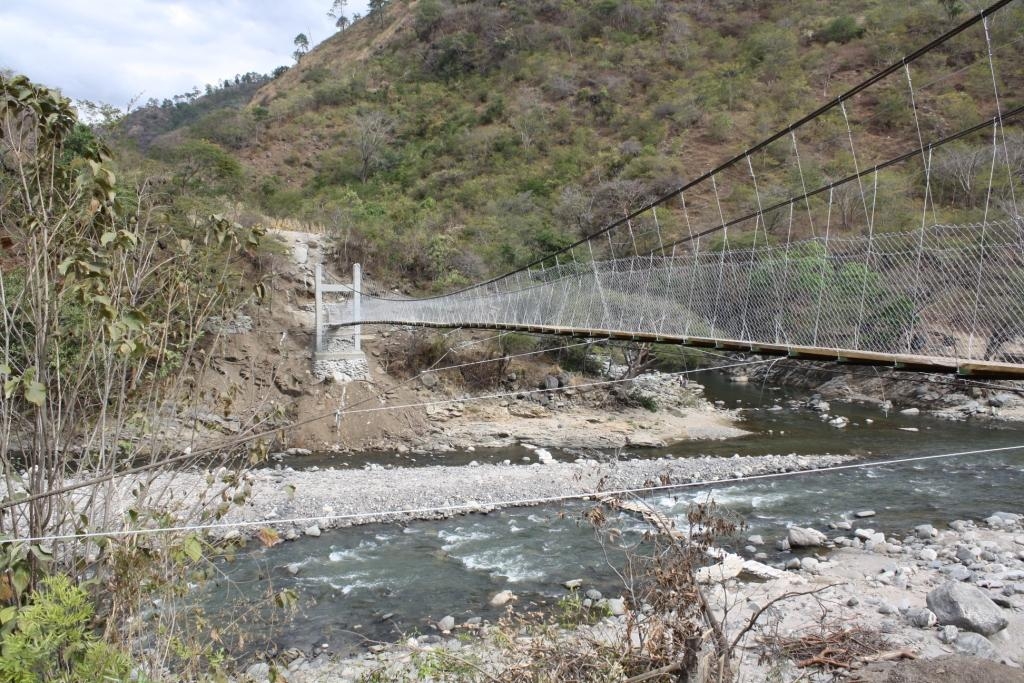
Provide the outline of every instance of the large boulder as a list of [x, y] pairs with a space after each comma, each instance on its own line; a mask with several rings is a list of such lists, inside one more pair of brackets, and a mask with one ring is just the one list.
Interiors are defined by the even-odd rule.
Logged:
[[1008, 625], [1008, 621], [998, 606], [980, 589], [972, 585], [950, 581], [929, 592], [926, 600], [928, 608], [935, 613], [939, 624], [952, 624], [963, 630], [989, 636], [1003, 629]]
[[788, 542], [791, 547], [815, 547], [824, 545], [827, 540], [827, 536], [823, 533], [814, 529], [809, 528], [791, 527], [788, 530]]

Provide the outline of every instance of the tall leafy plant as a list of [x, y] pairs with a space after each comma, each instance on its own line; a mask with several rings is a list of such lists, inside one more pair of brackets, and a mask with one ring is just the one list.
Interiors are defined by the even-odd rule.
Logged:
[[[131, 186], [117, 181], [105, 146], [81, 128], [69, 100], [20, 76], [0, 79], [0, 369], [0, 562], [10, 568], [0, 588], [0, 601], [17, 608], [46, 573], [61, 570], [75, 577], [86, 569], [103, 589], [104, 612], [121, 617], [108, 623], [108, 630], [133, 621], [127, 618], [146, 599], [145, 590], [178, 580], [183, 566], [200, 559], [200, 553], [173, 551], [198, 547], [194, 537], [168, 534], [149, 540], [84, 538], [80, 533], [208, 519], [225, 513], [221, 500], [232, 500], [245, 483], [236, 473], [210, 479], [207, 495], [172, 499], [176, 474], [193, 457], [180, 441], [190, 435], [179, 430], [169, 439], [168, 421], [195, 401], [206, 367], [204, 348], [214, 335], [211, 318], [228, 314], [251, 295], [238, 267], [240, 254], [257, 248], [259, 234], [217, 216], [200, 218], [173, 207], [174, 184], [148, 178]], [[14, 622], [7, 612], [0, 615], [0, 626]]]

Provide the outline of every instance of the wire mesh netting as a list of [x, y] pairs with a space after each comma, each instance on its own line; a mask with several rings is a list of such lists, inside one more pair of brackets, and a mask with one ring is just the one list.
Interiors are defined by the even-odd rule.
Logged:
[[467, 326], [547, 327], [570, 331], [727, 340], [747, 343], [854, 350], [955, 359], [1004, 359], [1024, 333], [1024, 221], [1010, 220], [968, 226], [934, 226], [922, 231], [840, 239], [813, 238], [776, 246], [747, 249], [693, 251], [672, 257], [649, 255], [586, 263], [577, 262], [527, 271], [451, 295], [426, 299], [392, 299], [363, 294], [358, 322], [354, 319], [351, 304], [337, 305], [330, 318], [345, 322], [426, 324], [450, 327]]
[[[503, 276], [447, 295], [413, 300], [365, 291], [358, 313], [349, 305], [331, 305], [326, 319], [344, 324], [384, 322], [444, 326], [532, 327], [577, 334], [713, 340], [743, 344], [853, 351], [956, 361], [1002, 361], [1024, 366], [1024, 125], [1024, 71], [1019, 60], [1024, 2], [1002, 0], [738, 155], [658, 199], [633, 191], [610, 224]], [[935, 52], [926, 73], [919, 60]]]

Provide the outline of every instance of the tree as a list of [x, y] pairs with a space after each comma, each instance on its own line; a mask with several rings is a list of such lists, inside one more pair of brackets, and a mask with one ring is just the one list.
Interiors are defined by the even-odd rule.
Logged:
[[383, 11], [389, 2], [389, 0], [369, 0], [368, 6], [370, 15], [376, 17], [379, 25], [383, 25], [384, 17]]
[[[148, 179], [137, 186], [120, 184], [109, 166], [108, 152], [99, 139], [84, 135], [69, 100], [20, 76], [0, 79], [0, 242], [4, 247], [0, 265], [0, 473], [10, 494], [0, 500], [0, 536], [42, 536], [124, 527], [129, 515], [108, 503], [118, 475], [126, 466], [138, 466], [138, 487], [128, 499], [135, 524], [150, 524], [160, 494], [149, 485], [162, 476], [166, 486], [175, 475], [168, 466], [171, 461], [184, 465], [179, 444], [148, 429], [161, 423], [160, 406], [188, 406], [191, 382], [200, 382], [207, 362], [199, 349], [210, 315], [227, 315], [249, 288], [231, 266], [239, 250], [255, 247], [254, 234], [218, 218], [210, 221], [177, 215], [156, 201]], [[78, 573], [88, 557], [96, 585], [116, 592], [119, 573], [108, 560], [117, 545], [58, 539], [50, 549], [23, 546], [27, 568], [14, 593], [22, 593], [47, 569], [67, 567]], [[215, 512], [196, 508], [194, 520]], [[169, 188], [161, 186], [160, 200], [167, 201]]]
[[304, 33], [300, 33], [295, 37], [293, 42], [296, 48], [293, 54], [297, 64], [301, 59], [309, 50], [309, 39]]
[[393, 121], [383, 112], [376, 110], [358, 114], [352, 118], [352, 140], [359, 157], [360, 165], [359, 177], [364, 184], [372, 172], [383, 162], [383, 153], [393, 134]]
[[328, 16], [336, 20], [336, 27], [340, 30], [344, 30], [350, 23], [348, 17], [344, 14], [345, 6], [348, 4], [346, 0], [334, 0], [332, 7], [328, 12]]
[[964, 7], [959, 0], [939, 0], [939, 3], [945, 11], [948, 18], [951, 22], [956, 20], [963, 11]]

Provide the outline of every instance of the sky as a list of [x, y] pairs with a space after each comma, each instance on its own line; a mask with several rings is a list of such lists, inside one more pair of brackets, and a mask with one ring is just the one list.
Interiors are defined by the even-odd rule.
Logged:
[[[162, 99], [251, 71], [268, 73], [278, 66], [293, 64], [294, 38], [301, 31], [315, 44], [335, 33], [334, 20], [327, 16], [333, 0], [110, 0], [98, 3], [75, 0], [0, 0], [0, 67], [27, 75], [31, 80], [60, 89], [66, 96], [124, 108], [133, 100]], [[351, 0], [346, 3], [345, 15], [366, 14], [367, 0]]]

